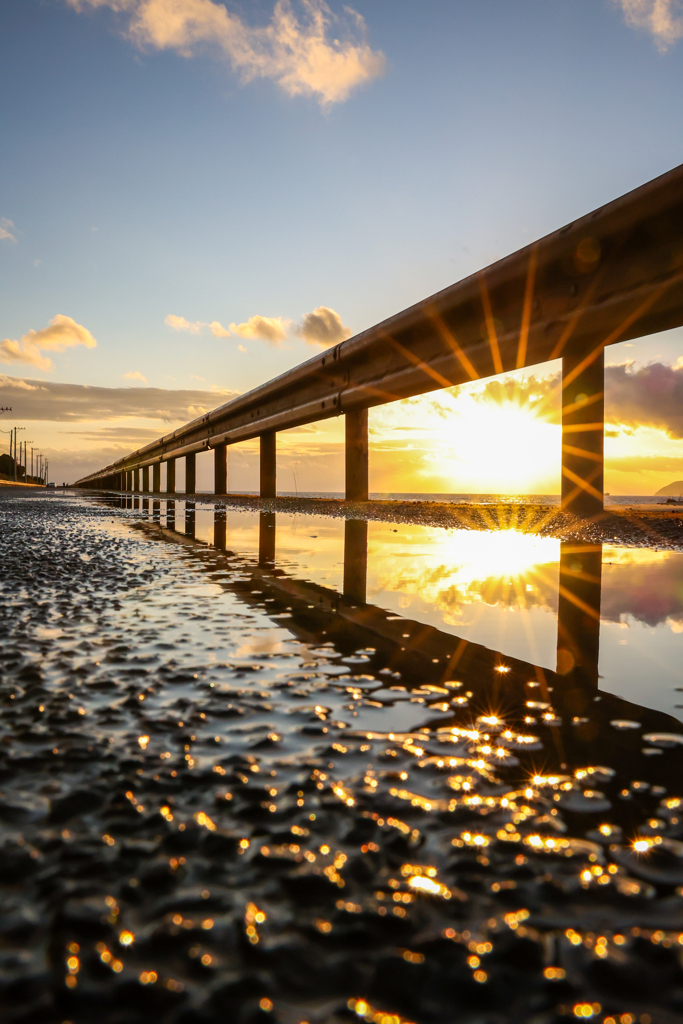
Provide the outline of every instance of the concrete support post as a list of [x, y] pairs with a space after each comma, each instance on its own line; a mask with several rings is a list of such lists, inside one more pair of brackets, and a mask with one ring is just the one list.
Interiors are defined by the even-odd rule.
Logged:
[[603, 511], [604, 491], [604, 349], [598, 348], [582, 355], [564, 355], [562, 362], [562, 470], [561, 501], [562, 509], [583, 517], [599, 515]]
[[[584, 687], [597, 688], [598, 681], [602, 554], [602, 545], [576, 544], [564, 541], [561, 545], [559, 586], [557, 672]], [[574, 708], [571, 713], [578, 716], [581, 709]]]
[[186, 475], [185, 492], [188, 494], [192, 494], [196, 493], [196, 453], [185, 456]]
[[126, 471], [126, 491], [132, 492], [133, 488], [133, 475], [132, 471]]
[[261, 435], [260, 440], [260, 498], [276, 498], [276, 433], [272, 431]]
[[136, 467], [133, 472], [133, 490], [138, 493], [140, 489], [140, 471], [139, 467]]
[[160, 493], [161, 489], [161, 464], [158, 462], [153, 465], [153, 485], [152, 487], [153, 493]]
[[167, 493], [171, 494], [175, 493], [176, 488], [175, 475], [175, 459], [169, 459], [166, 464], [167, 466], [166, 491]]
[[347, 501], [368, 501], [368, 409], [358, 409], [347, 412], [345, 416], [345, 496]]
[[261, 512], [259, 518], [259, 565], [271, 565], [275, 560], [276, 517], [276, 514], [272, 512]]
[[359, 604], [366, 604], [367, 572], [367, 552], [368, 524], [366, 520], [346, 519], [345, 523], [344, 554], [343, 593], [345, 598]]
[[143, 493], [149, 493], [149, 466], [142, 467], [142, 489]]
[[217, 495], [223, 495], [227, 494], [227, 445], [223, 444], [217, 446], [214, 450], [214, 493]]

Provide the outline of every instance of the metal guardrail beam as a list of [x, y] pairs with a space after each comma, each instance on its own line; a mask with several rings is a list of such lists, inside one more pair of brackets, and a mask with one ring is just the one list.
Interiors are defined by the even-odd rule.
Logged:
[[[243, 395], [190, 422], [107, 467], [80, 479], [75, 486], [102, 485], [118, 474], [345, 413], [563, 357], [563, 374], [576, 377], [600, 360], [605, 346], [683, 325], [683, 169], [682, 165], [465, 279], [445, 289]], [[585, 485], [601, 496], [601, 478]]]

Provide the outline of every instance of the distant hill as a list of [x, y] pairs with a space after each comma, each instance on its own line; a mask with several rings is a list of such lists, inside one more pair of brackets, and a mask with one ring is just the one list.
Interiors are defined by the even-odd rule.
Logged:
[[677, 497], [683, 494], [683, 480], [679, 480], [671, 483], [656, 492], [656, 496], [666, 496]]

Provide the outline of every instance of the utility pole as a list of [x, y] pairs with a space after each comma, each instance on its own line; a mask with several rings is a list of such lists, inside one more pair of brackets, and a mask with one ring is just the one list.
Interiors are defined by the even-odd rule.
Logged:
[[14, 481], [16, 482], [18, 478], [17, 471], [17, 431], [27, 429], [23, 427], [16, 427], [15, 425], [14, 430]]
[[30, 442], [24, 441], [24, 482], [28, 484], [28, 468], [27, 451], [27, 447], [28, 443], [34, 443]]

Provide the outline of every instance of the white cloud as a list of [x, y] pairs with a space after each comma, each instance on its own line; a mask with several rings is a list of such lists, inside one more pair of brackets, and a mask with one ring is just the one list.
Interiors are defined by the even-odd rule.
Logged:
[[65, 423], [88, 422], [101, 424], [108, 421], [126, 419], [162, 420], [180, 425], [188, 421], [188, 407], [211, 409], [237, 396], [238, 392], [218, 389], [212, 390], [170, 390], [158, 388], [125, 386], [114, 388], [88, 386], [10, 377], [0, 373], [0, 405], [12, 406], [19, 421], [44, 421]]
[[0, 374], [0, 389], [11, 388], [19, 390], [36, 391], [41, 390], [40, 386], [36, 384], [31, 384], [27, 381], [22, 379], [9, 377], [3, 374]]
[[230, 337], [230, 331], [224, 327], [220, 322], [214, 321], [210, 323], [202, 321], [191, 322], [180, 316], [170, 314], [165, 317], [164, 322], [172, 328], [178, 331], [185, 331], [194, 334], [199, 334], [203, 328], [209, 328], [214, 336], [219, 337]]
[[202, 321], [190, 322], [183, 317], [170, 314], [165, 317], [164, 322], [173, 329], [179, 331], [186, 331], [193, 334], [198, 334], [204, 325]]
[[652, 34], [660, 51], [664, 51], [671, 45], [677, 42], [683, 35], [683, 0], [614, 0], [622, 10], [627, 24], [632, 27], [644, 29]]
[[45, 351], [62, 352], [71, 347], [82, 345], [88, 348], [96, 347], [97, 342], [89, 331], [70, 317], [59, 314], [52, 319], [49, 326], [38, 331], [31, 330], [18, 341], [7, 338], [0, 342], [0, 362], [7, 364], [22, 363], [44, 370], [50, 370], [55, 367], [50, 359], [41, 354]]
[[[233, 334], [245, 339], [262, 340], [278, 348], [286, 339], [291, 329], [309, 344], [325, 348], [338, 343], [351, 336], [351, 330], [343, 324], [340, 315], [330, 307], [320, 306], [303, 316], [301, 322], [295, 326], [291, 320], [283, 316], [267, 317], [256, 315], [241, 323], [231, 323], [229, 329], [225, 327], [218, 321], [189, 321], [184, 317], [171, 314], [167, 315], [164, 322], [172, 329], [198, 335], [205, 330], [210, 330], [215, 337], [229, 337]], [[238, 344], [238, 351], [245, 352], [245, 347]]]
[[140, 371], [132, 371], [124, 374], [124, 379], [134, 380], [138, 380], [146, 384], [147, 380]]
[[247, 321], [240, 324], [231, 323], [230, 330], [243, 338], [263, 340], [277, 347], [286, 339], [289, 321], [281, 317], [272, 318], [254, 315]]
[[297, 328], [297, 332], [307, 343], [325, 348], [332, 346], [350, 337], [352, 332], [349, 328], [343, 325], [341, 318], [334, 310], [328, 307], [319, 306], [310, 313], [305, 314]]
[[127, 37], [140, 48], [172, 49], [188, 59], [201, 51], [212, 51], [227, 61], [245, 83], [258, 77], [272, 79], [290, 96], [315, 96], [323, 107], [345, 100], [355, 88], [382, 75], [387, 63], [382, 52], [371, 49], [366, 40], [364, 20], [357, 12], [345, 7], [346, 21], [334, 15], [323, 0], [300, 0], [301, 18], [295, 13], [291, 0], [277, 0], [270, 23], [259, 27], [250, 27], [235, 13], [216, 0], [65, 0], [76, 11], [106, 7], [125, 17]]
[[6, 240], [16, 242], [17, 240], [15, 236], [12, 232], [14, 225], [12, 221], [6, 218], [0, 218], [0, 240]]

